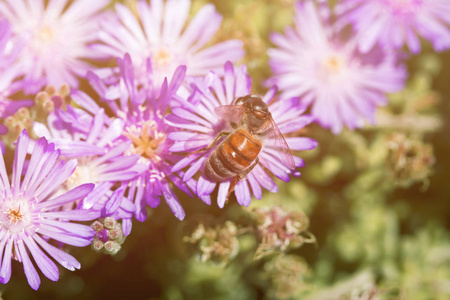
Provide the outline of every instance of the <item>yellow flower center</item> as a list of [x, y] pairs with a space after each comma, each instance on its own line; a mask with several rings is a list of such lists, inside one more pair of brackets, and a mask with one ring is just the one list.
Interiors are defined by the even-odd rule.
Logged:
[[133, 145], [133, 149], [130, 150], [134, 154], [138, 154], [145, 158], [149, 159], [155, 162], [159, 162], [161, 158], [158, 153], [158, 149], [159, 145], [165, 141], [166, 135], [162, 133], [158, 132], [156, 122], [151, 120], [143, 123], [139, 126], [134, 125], [126, 128], [124, 134], [127, 137], [132, 141]]
[[57, 41], [61, 39], [58, 33], [59, 31], [56, 26], [47, 25], [43, 25], [42, 27], [37, 28], [34, 30], [30, 45], [34, 52], [40, 55], [53, 55], [49, 49], [54, 48]]
[[19, 197], [17, 198], [13, 196], [12, 198], [4, 197], [4, 201], [0, 207], [0, 226], [12, 233], [16, 233], [22, 231], [31, 225], [32, 215], [32, 208], [33, 204], [30, 204], [28, 200], [24, 200], [23, 198]]
[[170, 64], [173, 61], [174, 55], [169, 51], [165, 48], [161, 48], [153, 52], [152, 59], [152, 64], [157, 68], [163, 68]]
[[331, 54], [333, 55], [328, 56], [325, 61], [324, 64], [325, 69], [329, 72], [334, 73], [339, 73], [344, 67], [344, 63], [342, 58], [335, 54]]
[[52, 42], [55, 36], [54, 31], [48, 26], [43, 26], [37, 34], [37, 38], [41, 41], [45, 43], [49, 43]]
[[20, 208], [20, 204], [18, 208], [9, 208], [4, 212], [7, 216], [9, 219], [10, 223], [14, 223], [14, 225], [15, 225], [23, 219], [24, 215], [21, 211]]
[[334, 52], [330, 52], [322, 57], [318, 66], [317, 71], [317, 76], [320, 81], [329, 86], [340, 86], [348, 80], [349, 72], [349, 68], [348, 63], [345, 56], [339, 53]]

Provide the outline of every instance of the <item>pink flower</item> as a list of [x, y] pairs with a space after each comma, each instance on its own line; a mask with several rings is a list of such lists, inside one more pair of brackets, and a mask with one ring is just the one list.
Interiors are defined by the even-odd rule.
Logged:
[[450, 48], [450, 1], [446, 0], [343, 0], [337, 5], [336, 9], [340, 17], [340, 22], [353, 24], [357, 31], [360, 37], [358, 40], [359, 51], [366, 52], [370, 50], [379, 42], [386, 46], [397, 49], [401, 48], [405, 43], [413, 53], [419, 53], [421, 47], [419, 37], [429, 40], [436, 51], [442, 51]]
[[404, 67], [397, 65], [394, 55], [379, 48], [373, 49], [370, 53], [364, 54], [360, 53], [354, 40], [345, 40], [325, 18], [321, 17], [317, 8], [310, 0], [306, 2], [297, 2], [294, 20], [295, 28], [288, 27], [285, 31], [285, 35], [276, 32], [271, 36], [271, 40], [277, 47], [268, 50], [269, 60], [274, 76], [269, 80], [271, 84], [276, 84], [282, 92], [281, 98], [287, 98], [300, 96], [302, 105], [311, 106], [311, 114], [324, 128], [331, 128], [334, 133], [339, 133], [345, 125], [351, 129], [363, 126], [365, 118], [374, 123], [374, 114], [377, 106], [387, 104], [386, 93], [397, 92], [403, 88], [406, 75]]
[[27, 150], [29, 150], [30, 140], [25, 130], [18, 138], [13, 164], [12, 175], [8, 177], [3, 156], [0, 151], [0, 249], [0, 282], [6, 284], [10, 279], [12, 270], [11, 261], [15, 259], [23, 264], [25, 275], [30, 286], [35, 290], [39, 288], [40, 278], [35, 266], [48, 278], [53, 281], [57, 281], [59, 277], [58, 268], [54, 261], [72, 271], [80, 268], [80, 264], [75, 258], [49, 243], [49, 238], [68, 245], [81, 247], [89, 245], [93, 239], [95, 232], [90, 226], [74, 223], [70, 221], [88, 221], [99, 217], [99, 212], [88, 210], [72, 210], [60, 211], [62, 206], [81, 200], [92, 191], [94, 185], [89, 183], [77, 187], [59, 196], [55, 194], [55, 190], [70, 177], [77, 165], [77, 160], [60, 161], [60, 150], [55, 150], [54, 144], [49, 144], [45, 138], [39, 139], [32, 148], [31, 157], [27, 160]]
[[129, 53], [132, 59], [135, 70], [136, 78], [140, 83], [147, 83], [147, 60], [150, 59], [153, 73], [152, 81], [154, 86], [160, 87], [165, 77], [170, 81], [172, 75], [178, 66], [183, 65], [187, 66], [187, 76], [204, 75], [211, 70], [220, 71], [226, 60], [234, 62], [243, 57], [242, 41], [236, 40], [228, 40], [207, 48], [204, 46], [210, 41], [221, 25], [222, 17], [216, 11], [212, 4], [207, 4], [201, 8], [188, 25], [186, 24], [191, 4], [191, 0], [153, 0], [149, 3], [142, 0], [137, 3], [139, 19], [126, 7], [118, 3], [115, 7], [117, 15], [103, 23], [102, 30], [99, 37], [103, 44], [96, 44], [94, 48], [107, 58], [114, 57], [122, 58], [125, 53]]
[[19, 57], [21, 63], [25, 71], [25, 81], [43, 79], [40, 85], [28, 87], [34, 92], [38, 90], [44, 85], [51, 85], [59, 86], [66, 83], [73, 87], [79, 86], [77, 76], [84, 76], [90, 66], [84, 59], [92, 58], [92, 52], [87, 46], [95, 40], [98, 31], [97, 27], [101, 16], [100, 12], [111, 0], [82, 0], [74, 1], [69, 4], [67, 0], [54, 1], [32, 0], [7, 0], [0, 3], [0, 16], [8, 20], [11, 24], [13, 33], [18, 37], [26, 40], [26, 44]]

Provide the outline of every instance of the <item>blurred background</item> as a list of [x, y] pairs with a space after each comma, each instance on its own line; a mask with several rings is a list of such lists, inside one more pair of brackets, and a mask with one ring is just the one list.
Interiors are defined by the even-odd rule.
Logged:
[[[307, 162], [300, 178], [294, 178], [288, 183], [278, 182], [281, 191], [276, 194], [264, 193], [262, 200], [254, 200], [249, 208], [240, 207], [232, 197], [222, 211], [214, 203], [209, 207], [198, 199], [182, 198], [182, 204], [186, 211], [186, 218], [181, 223], [165, 205], [149, 210], [149, 217], [145, 223], [134, 222], [132, 232], [115, 256], [100, 254], [89, 248], [70, 249], [70, 253], [81, 261], [82, 269], [73, 273], [60, 267], [61, 276], [58, 283], [44, 279], [38, 292], [33, 292], [27, 283], [20, 264], [13, 261], [13, 276], [8, 285], [1, 287], [3, 299], [233, 299], [450, 299], [450, 157], [450, 51], [437, 53], [425, 42], [421, 54], [406, 57], [409, 75], [406, 88], [402, 92], [390, 95], [389, 105], [378, 110], [376, 125], [335, 135], [317, 125], [310, 125], [300, 134], [316, 139], [320, 143], [316, 149], [298, 154]], [[268, 39], [270, 32], [281, 32], [285, 27], [292, 24], [293, 0], [241, 0], [215, 1], [193, 0], [192, 15], [204, 4], [212, 2], [224, 17], [220, 32], [211, 44], [235, 37], [244, 41], [247, 54], [242, 62], [246, 64], [252, 78], [255, 93], [265, 93], [262, 82], [271, 75], [266, 50], [274, 45]], [[284, 247], [273, 248], [274, 241], [267, 237], [263, 222], [274, 215], [283, 216], [297, 231]], [[120, 1], [134, 8], [136, 1]], [[288, 230], [284, 222], [279, 230]]]

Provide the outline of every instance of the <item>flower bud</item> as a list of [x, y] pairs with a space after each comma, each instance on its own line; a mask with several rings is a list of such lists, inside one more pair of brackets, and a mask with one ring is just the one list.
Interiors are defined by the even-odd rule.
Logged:
[[105, 254], [114, 255], [121, 249], [121, 245], [124, 241], [125, 237], [122, 231], [122, 225], [113, 218], [111, 217], [108, 217], [97, 220], [90, 226], [97, 232], [91, 245], [94, 251], [101, 252]]

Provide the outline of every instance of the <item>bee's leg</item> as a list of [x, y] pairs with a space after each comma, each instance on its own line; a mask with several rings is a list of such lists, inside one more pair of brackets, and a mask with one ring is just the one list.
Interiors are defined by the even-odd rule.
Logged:
[[236, 185], [241, 178], [239, 175], [237, 176], [235, 176], [232, 180], [229, 187], [227, 195], [225, 202], [225, 203], [227, 202], [230, 195], [234, 190]]
[[231, 134], [231, 132], [227, 132], [223, 131], [219, 133], [216, 138], [212, 141], [210, 145], [209, 145], [205, 148], [203, 149], [208, 150], [214, 147], [219, 141], [223, 136], [227, 136], [227, 135]]
[[257, 157], [253, 163], [241, 174], [240, 174], [232, 179], [234, 180], [231, 181], [226, 200], [228, 198], [233, 191], [234, 191], [235, 187], [239, 180], [241, 180], [245, 178], [259, 162], [259, 158]]
[[217, 136], [211, 143], [211, 144], [204, 148], [202, 148], [198, 150], [191, 152], [194, 153], [200, 153], [208, 150], [214, 147], [219, 141], [223, 136], [226, 136], [230, 134], [232, 132], [220, 132]]

